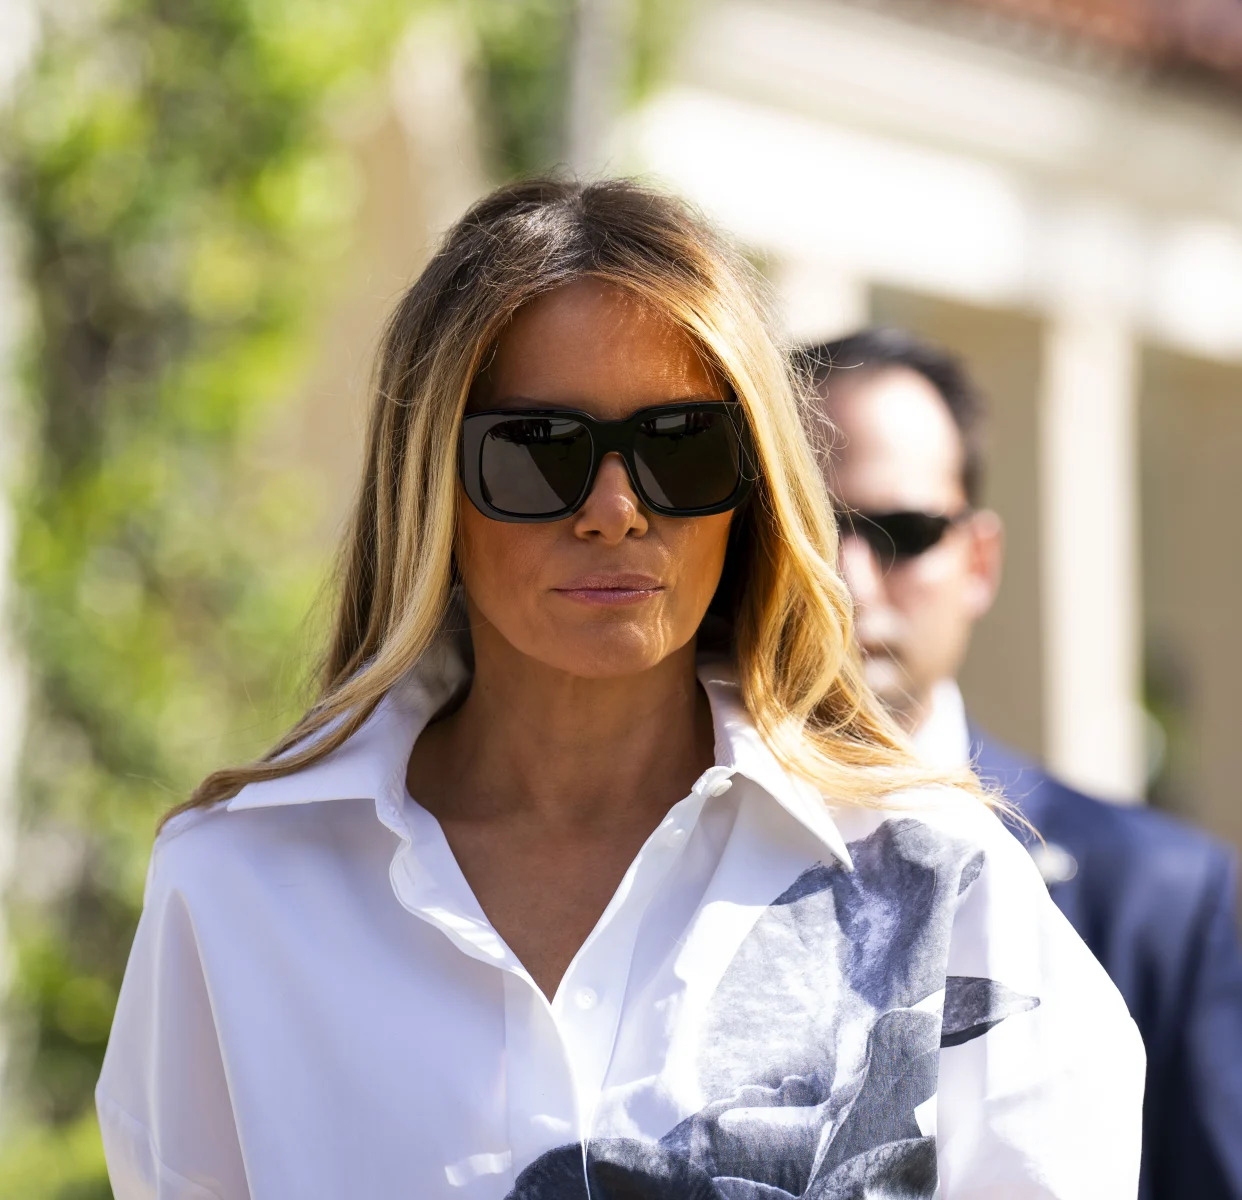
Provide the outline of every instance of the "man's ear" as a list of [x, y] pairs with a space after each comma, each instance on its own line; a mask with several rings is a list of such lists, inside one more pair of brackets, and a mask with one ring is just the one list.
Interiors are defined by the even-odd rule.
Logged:
[[1004, 544], [1003, 523], [998, 513], [984, 508], [972, 514], [966, 526], [970, 557], [969, 568], [970, 576], [967, 591], [967, 600], [972, 620], [977, 620], [990, 610], [997, 594], [1002, 576]]

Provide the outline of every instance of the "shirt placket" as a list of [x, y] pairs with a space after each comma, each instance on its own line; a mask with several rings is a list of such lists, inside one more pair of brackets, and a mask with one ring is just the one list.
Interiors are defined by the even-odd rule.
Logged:
[[485, 917], [472, 894], [459, 895], [436, 878], [448, 864], [436, 864], [430, 848], [393, 805], [383, 806], [380, 816], [404, 841], [392, 862], [391, 879], [396, 896], [407, 910], [441, 930], [464, 953], [503, 972], [505, 1045], [503, 1049], [508, 1106], [508, 1138], [511, 1151], [510, 1184], [521, 1169], [549, 1149], [573, 1143], [587, 1146], [599, 1097], [604, 1088], [620, 1022], [635, 944], [647, 907], [690, 838], [705, 801], [731, 787], [731, 769], [716, 766], [701, 777], [691, 794], [671, 809], [634, 860], [597, 925], [573, 959], [550, 1003]]
[[581, 1141], [582, 1119], [570, 1053], [549, 1001], [485, 917], [472, 895], [456, 895], [454, 889], [442, 887], [436, 879], [438, 848], [424, 845], [405, 848], [394, 861], [393, 884], [399, 900], [410, 912], [443, 932], [463, 953], [502, 972], [505, 1042], [498, 1050], [503, 1054], [507, 1117], [505, 1135], [509, 1149], [506, 1173], [510, 1188], [523, 1168], [549, 1149]]
[[[511, 1189], [521, 1168], [547, 1149], [573, 1139], [579, 1124], [572, 1075], [547, 999], [486, 918], [463, 879], [455, 878], [450, 849], [434, 831], [430, 814], [401, 812], [392, 801], [376, 805], [382, 821], [403, 839], [390, 866], [390, 880], [397, 899], [407, 911], [442, 932], [462, 953], [501, 972], [505, 1041], [497, 1050], [503, 1055], [507, 1100], [507, 1128], [501, 1131], [510, 1148], [503, 1168], [494, 1173], [505, 1177]], [[472, 1037], [471, 1030], [460, 1030], [457, 1036]], [[488, 1148], [495, 1143], [487, 1139], [480, 1144]]]
[[584, 1144], [589, 1141], [600, 1096], [606, 1086], [625, 1001], [636, 941], [647, 909], [687, 844], [707, 799], [724, 793], [731, 785], [729, 769], [712, 767], [696, 784], [692, 793], [673, 807], [648, 839], [630, 867], [602, 917], [569, 966], [553, 1000], [552, 1013], [570, 1064], [580, 1117], [579, 1137]]

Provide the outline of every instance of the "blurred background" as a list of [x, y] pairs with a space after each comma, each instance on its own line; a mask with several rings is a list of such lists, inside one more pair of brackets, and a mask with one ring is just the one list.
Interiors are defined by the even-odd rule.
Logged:
[[261, 752], [301, 711], [322, 614], [317, 601], [359, 469], [370, 358], [383, 317], [448, 224], [489, 185], [534, 169], [643, 175], [682, 192], [732, 231], [771, 280], [792, 335], [824, 338], [873, 320], [910, 327], [962, 353], [993, 404], [990, 499], [1009, 525], [1008, 573], [998, 606], [977, 634], [963, 683], [972, 712], [993, 731], [1087, 790], [1166, 807], [1242, 847], [1242, 746], [1234, 697], [1242, 672], [1242, 557], [1235, 516], [1242, 470], [1242, 9], [1236, 0], [120, 0], [0, 0], [0, 604], [0, 871], [4, 892], [0, 1195], [83, 1200], [109, 1196], [90, 1100], [138, 907], [155, 819], [215, 765]]

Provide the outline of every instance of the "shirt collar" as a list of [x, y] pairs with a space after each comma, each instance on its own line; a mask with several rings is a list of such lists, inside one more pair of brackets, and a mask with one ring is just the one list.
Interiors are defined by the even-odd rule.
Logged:
[[928, 710], [923, 722], [913, 736], [914, 748], [920, 760], [929, 767], [944, 770], [952, 770], [971, 766], [971, 740], [963, 697], [955, 681], [947, 678], [933, 686]]
[[[373, 799], [381, 822], [408, 838], [403, 818], [406, 773], [410, 749], [426, 724], [470, 679], [468, 639], [446, 635], [388, 693], [358, 730], [337, 748], [312, 765], [283, 777], [246, 784], [227, 804], [229, 812], [346, 799]], [[695, 785], [707, 796], [723, 793], [721, 782], [739, 774], [756, 784], [821, 841], [848, 870], [853, 866], [844, 840], [822, 796], [814, 786], [787, 771], [764, 742], [743, 705], [735, 672], [726, 659], [706, 658], [699, 662], [698, 675], [710, 701], [715, 733], [716, 764]]]

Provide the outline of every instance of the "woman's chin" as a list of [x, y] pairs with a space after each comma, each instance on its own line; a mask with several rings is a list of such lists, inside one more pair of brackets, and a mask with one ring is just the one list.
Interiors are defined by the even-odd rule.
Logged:
[[664, 631], [617, 625], [586, 630], [565, 631], [564, 635], [548, 639], [526, 649], [527, 654], [548, 666], [579, 677], [605, 679], [641, 674], [657, 666], [676, 648]]

